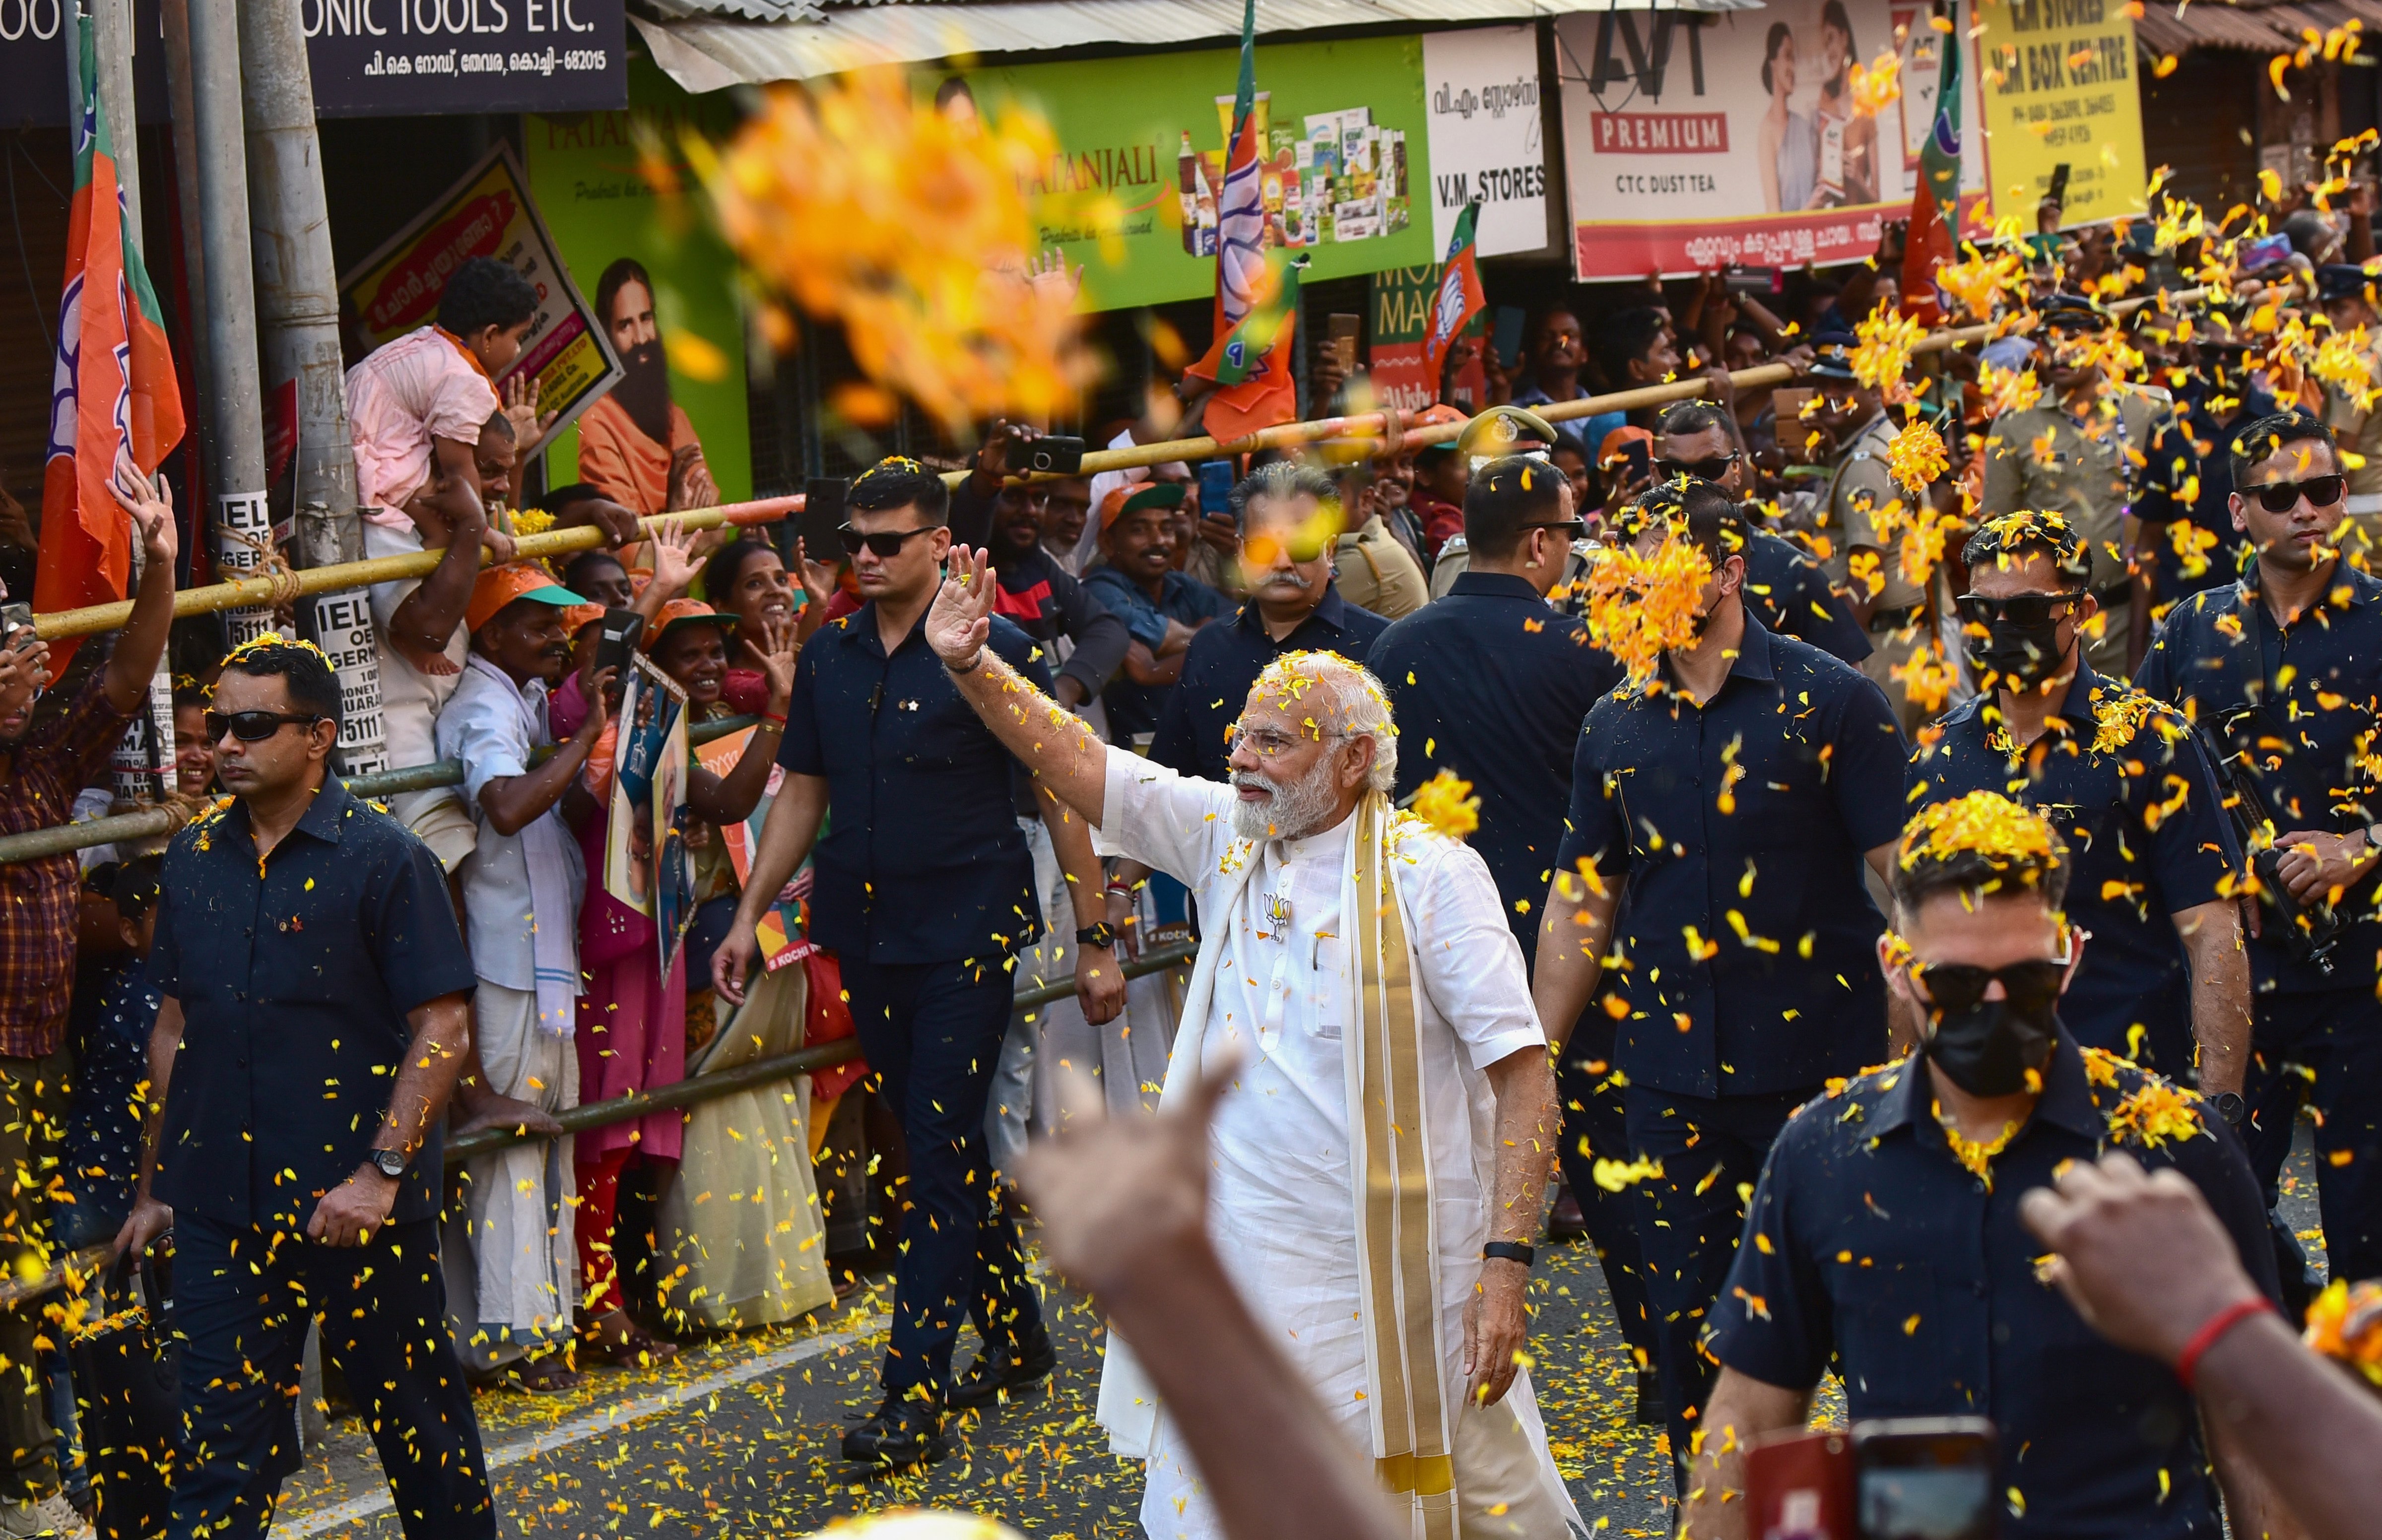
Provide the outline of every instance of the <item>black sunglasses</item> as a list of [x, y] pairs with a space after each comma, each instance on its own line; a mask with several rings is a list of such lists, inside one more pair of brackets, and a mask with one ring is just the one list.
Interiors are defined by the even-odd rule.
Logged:
[[242, 742], [258, 742], [270, 739], [285, 725], [310, 725], [325, 719], [317, 714], [288, 714], [261, 710], [226, 714], [211, 711], [203, 713], [203, 728], [209, 742], [219, 742], [227, 732]]
[[900, 554], [909, 539], [930, 532], [940, 526], [926, 526], [903, 532], [878, 532], [864, 534], [847, 524], [839, 526], [837, 532], [840, 543], [847, 556], [857, 556], [865, 547], [880, 558], [890, 558]]
[[1957, 602], [1963, 622], [1987, 627], [2005, 619], [2021, 626], [2038, 626], [2052, 620], [2059, 611], [2077, 603], [2081, 594], [2024, 594], [1997, 599], [1969, 593], [1958, 597]]
[[1522, 527], [1525, 533], [1529, 530], [1540, 529], [1554, 532], [1562, 532], [1571, 540], [1585, 538], [1589, 529], [1584, 519], [1575, 518], [1571, 519], [1528, 523]]
[[2345, 476], [2336, 473], [2295, 483], [2286, 482], [2265, 484], [2250, 489], [2265, 511], [2278, 515], [2290, 513], [2303, 494], [2312, 508], [2330, 507], [2340, 501], [2345, 492]]
[[1655, 461], [1656, 470], [1662, 477], [1683, 476], [1715, 483], [1724, 480], [1740, 457], [1736, 451], [1726, 455], [1692, 462], [1662, 458]]
[[1974, 965], [1911, 963], [1911, 975], [1930, 1005], [1945, 1014], [1958, 1014], [1977, 1008], [1992, 982], [2000, 980], [2011, 1008], [2025, 1013], [2038, 1013], [2053, 1005], [2060, 994], [2070, 959], [2024, 960], [1992, 970]]

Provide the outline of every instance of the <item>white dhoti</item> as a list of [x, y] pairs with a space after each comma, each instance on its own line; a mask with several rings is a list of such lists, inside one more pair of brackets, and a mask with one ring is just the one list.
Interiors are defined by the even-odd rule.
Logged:
[[[466, 1162], [463, 1208], [450, 1211], [443, 1256], [458, 1352], [470, 1368], [492, 1367], [570, 1337], [579, 1292], [573, 1227], [575, 1200], [571, 1137], [518, 1144]], [[536, 995], [481, 980], [474, 995], [474, 1021], [483, 1068], [494, 1091], [555, 1113], [577, 1105], [578, 1062], [571, 1037], [536, 1030]], [[459, 1246], [454, 1232], [459, 1221], [465, 1232]]]
[[[1492, 880], [1477, 854], [1374, 801], [1332, 829], [1297, 840], [1239, 841], [1231, 835], [1233, 793], [1111, 749], [1101, 845], [1192, 884], [1207, 927], [1166, 1082], [1166, 1098], [1181, 1097], [1205, 1066], [1241, 1061], [1213, 1129], [1209, 1229], [1222, 1261], [1256, 1319], [1394, 1496], [1413, 1508], [1417, 1535], [1586, 1533], [1550, 1455], [1527, 1375], [1493, 1407], [1466, 1406], [1462, 1319], [1478, 1277], [1494, 1179], [1494, 1098], [1483, 1070], [1514, 1054], [1546, 1049]], [[1222, 1534], [1185, 1448], [1124, 1346], [1111, 1339], [1099, 1408], [1115, 1452], [1148, 1461], [1142, 1524], [1153, 1540]], [[1389, 825], [1369, 888], [1357, 835]], [[1395, 893], [1390, 922], [1359, 923], [1380, 905], [1358, 898], [1386, 880]], [[1401, 1302], [1426, 1288], [1436, 1312], [1418, 1321]]]
[[[1003, 1174], [1013, 1174], [1030, 1131], [1045, 1134], [1056, 1126], [1057, 1106], [1054, 1077], [1062, 1066], [1089, 1074], [1101, 1085], [1109, 1115], [1121, 1118], [1154, 1110], [1172, 1041], [1175, 1010], [1170, 990], [1171, 971], [1128, 981], [1126, 1007], [1120, 1016], [1099, 1028], [1089, 1024], [1077, 999], [1065, 997], [1013, 1016], [988, 1100], [987, 1134], [991, 1161]], [[1043, 934], [1038, 942], [1019, 954], [1014, 976], [1021, 989], [1074, 981], [1076, 951], [1072, 890], [1042, 820], [1018, 820], [1034, 861], [1037, 895], [1043, 919]], [[1146, 892], [1139, 900], [1144, 911], [1149, 907]]]

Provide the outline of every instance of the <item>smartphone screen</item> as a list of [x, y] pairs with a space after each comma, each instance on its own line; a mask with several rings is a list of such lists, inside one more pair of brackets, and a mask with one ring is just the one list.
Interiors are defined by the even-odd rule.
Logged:
[[1982, 1418], [1887, 1420], [1857, 1424], [1852, 1430], [1856, 1473], [1856, 1507], [1861, 1540], [1992, 1540], [1997, 1525], [1996, 1458], [1993, 1424]]
[[1197, 473], [1201, 517], [1232, 517], [1230, 495], [1235, 481], [1233, 463], [1223, 460], [1209, 460], [1199, 463]]
[[1493, 346], [1497, 356], [1503, 366], [1510, 370], [1520, 365], [1526, 313], [1521, 308], [1513, 306], [1499, 306], [1494, 313]]
[[811, 478], [804, 484], [805, 505], [797, 516], [796, 532], [802, 541], [807, 560], [832, 566], [843, 559], [837, 532], [844, 521], [844, 507], [851, 483], [844, 478]]

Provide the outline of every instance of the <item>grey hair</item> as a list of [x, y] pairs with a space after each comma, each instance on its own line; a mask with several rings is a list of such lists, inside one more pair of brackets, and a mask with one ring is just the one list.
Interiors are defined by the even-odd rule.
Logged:
[[1233, 488], [1230, 502], [1236, 526], [1246, 532], [1250, 502], [1259, 496], [1281, 501], [1307, 495], [1320, 503], [1339, 504], [1339, 489], [1328, 473], [1311, 464], [1284, 459], [1259, 466]]
[[1271, 696], [1287, 711], [1310, 687], [1320, 687], [1328, 702], [1329, 729], [1347, 737], [1370, 739], [1375, 752], [1366, 783], [1368, 788], [1387, 795], [1394, 792], [1399, 745], [1392, 708], [1381, 682], [1366, 667], [1339, 654], [1323, 651], [1301, 651], [1284, 654], [1267, 666], [1250, 690], [1251, 697]]

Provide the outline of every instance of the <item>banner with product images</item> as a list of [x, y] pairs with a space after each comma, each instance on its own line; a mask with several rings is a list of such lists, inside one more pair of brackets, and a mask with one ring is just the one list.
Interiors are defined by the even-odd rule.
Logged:
[[[1933, 113], [1939, 56], [1927, 6], [1913, 0], [1774, 0], [1762, 10], [1719, 14], [1612, 11], [1569, 15], [1554, 22], [1576, 272], [1584, 280], [1688, 275], [1730, 266], [1784, 266], [1858, 261], [1873, 254], [1884, 222], [1907, 214]], [[1897, 49], [1901, 97], [1866, 116], [1854, 104], [1850, 68]], [[1964, 144], [1964, 189], [1985, 188], [1983, 134]], [[1979, 123], [1972, 80], [1962, 82], [1971, 94], [1965, 120]]]
[[591, 303], [591, 316], [623, 369], [618, 385], [571, 429], [548, 441], [548, 484], [585, 482], [639, 515], [748, 499], [752, 485], [745, 331], [735, 258], [694, 204], [663, 202], [641, 169], [636, 130], [645, 128], [671, 159], [681, 186], [694, 185], [680, 145], [684, 132], [724, 141], [738, 122], [737, 109], [725, 92], [692, 97], [642, 57], [631, 65], [627, 110], [522, 118], [531, 186], [563, 260]]
[[558, 426], [570, 423], [614, 385], [622, 372], [543, 222], [510, 145], [499, 142], [477, 165], [340, 281], [342, 324], [358, 356], [436, 321], [439, 301], [449, 276], [467, 261], [483, 255], [505, 262], [531, 281], [540, 303], [519, 356], [496, 382], [500, 395], [508, 382], [519, 378], [536, 382], [541, 411], [559, 412]]
[[[915, 77], [919, 94], [945, 112], [1002, 112], [1028, 105], [1049, 123], [1058, 145], [1048, 171], [1029, 185], [1038, 244], [1085, 270], [1081, 309], [1098, 311], [1177, 301], [1214, 292], [1217, 209], [1238, 71], [1238, 49], [1225, 49], [973, 69], [923, 68]], [[1310, 282], [1429, 262], [1440, 252], [1423, 201], [1431, 184], [1423, 80], [1423, 38], [1408, 36], [1257, 45], [1254, 67], [1268, 242], [1308, 256]]]
[[1547, 245], [1546, 187], [1537, 29], [1528, 25], [1426, 33], [1421, 41], [1429, 128], [1433, 256], [1446, 253], [1458, 216], [1467, 205], [1478, 201], [1477, 251], [1480, 257], [1542, 251]]
[[2033, 208], [2048, 189], [2057, 165], [2069, 166], [2061, 223], [2072, 226], [2144, 213], [2148, 176], [2141, 115], [2135, 38], [2131, 18], [2116, 0], [1982, 0], [1976, 6], [1976, 70], [1985, 108], [1976, 119], [1991, 138], [1992, 190], [2032, 233]]

